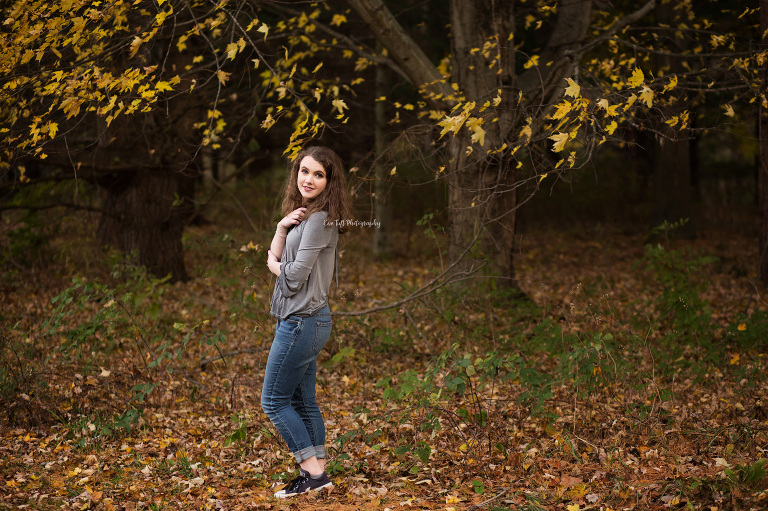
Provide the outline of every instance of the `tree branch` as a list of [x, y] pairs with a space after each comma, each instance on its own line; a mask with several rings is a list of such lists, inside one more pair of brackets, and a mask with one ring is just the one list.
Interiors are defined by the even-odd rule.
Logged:
[[436, 67], [403, 28], [385, 5], [382, 0], [347, 0], [349, 4], [357, 13], [387, 50], [399, 67], [403, 70], [412, 86], [420, 90], [424, 99], [435, 109], [444, 109], [452, 103], [453, 90], [446, 82]]
[[[482, 230], [481, 228], [461, 254], [443, 271], [431, 280], [407, 296], [401, 299], [386, 305], [375, 307], [360, 311], [332, 311], [332, 316], [344, 317], [351, 316], [359, 316], [391, 309], [398, 307], [408, 302], [429, 294], [436, 290], [449, 284], [455, 282], [462, 280], [473, 275], [483, 268], [488, 263], [485, 261], [476, 268], [471, 268], [468, 270], [452, 274], [453, 269], [465, 258], [480, 237]], [[448, 276], [444, 281], [440, 280]]]
[[625, 27], [637, 21], [649, 13], [653, 9], [656, 7], [656, 0], [649, 0], [646, 4], [636, 11], [626, 16], [617, 22], [602, 35], [575, 51], [573, 53], [580, 55], [588, 51], [595, 46], [609, 39]]

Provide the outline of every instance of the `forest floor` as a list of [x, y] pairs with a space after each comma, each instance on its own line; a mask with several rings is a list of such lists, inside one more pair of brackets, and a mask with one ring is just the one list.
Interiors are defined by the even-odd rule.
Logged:
[[[614, 231], [584, 233], [540, 232], [522, 236], [517, 262], [521, 286], [528, 299], [505, 298], [497, 285], [480, 276], [379, 313], [335, 318], [333, 340], [319, 358], [318, 397], [328, 426], [328, 470], [335, 485], [333, 490], [280, 502], [272, 493], [295, 475], [296, 464], [258, 405], [263, 370], [274, 327], [267, 308], [273, 284], [266, 271], [264, 248], [210, 227], [193, 227], [184, 238], [192, 281], [170, 285], [152, 279], [116, 257], [108, 267], [74, 241], [52, 243], [46, 265], [9, 267], [0, 283], [3, 357], [0, 375], [0, 509], [155, 510], [169, 509], [488, 510], [768, 509], [768, 482], [765, 470], [768, 445], [768, 304], [755, 280], [756, 248], [750, 238], [729, 233], [702, 233], [697, 240], [666, 242], [646, 250], [642, 237]], [[343, 245], [340, 288], [332, 287], [331, 300], [336, 311], [355, 311], [391, 303], [439, 274], [439, 258], [424, 251], [383, 263], [372, 261], [354, 238]]]

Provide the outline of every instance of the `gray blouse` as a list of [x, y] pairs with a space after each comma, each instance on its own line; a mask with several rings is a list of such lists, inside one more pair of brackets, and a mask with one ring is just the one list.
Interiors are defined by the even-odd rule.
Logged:
[[327, 298], [333, 275], [337, 243], [339, 235], [338, 226], [334, 225], [326, 226], [327, 213], [322, 211], [315, 213], [288, 231], [281, 259], [281, 268], [272, 297], [270, 314], [280, 319], [286, 319], [289, 315], [312, 316], [327, 304]]

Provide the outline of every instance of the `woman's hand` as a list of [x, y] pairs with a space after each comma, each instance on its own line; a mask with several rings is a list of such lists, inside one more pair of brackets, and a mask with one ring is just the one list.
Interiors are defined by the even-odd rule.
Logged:
[[[302, 207], [291, 212], [278, 222], [277, 227], [270, 246], [270, 255], [273, 257], [268, 257], [268, 266], [271, 272], [277, 275], [280, 275], [279, 266], [279, 261], [283, 253], [285, 246], [285, 239], [290, 228], [294, 225], [298, 224], [304, 219], [307, 209]], [[274, 261], [270, 260], [274, 257]]]
[[288, 228], [289, 230], [291, 226], [299, 224], [304, 218], [307, 208], [301, 207], [286, 215], [283, 219], [281, 219], [277, 226], [277, 230], [279, 234], [283, 235], [287, 234]]
[[270, 249], [268, 252], [268, 258], [267, 265], [270, 271], [274, 274], [278, 276], [280, 275], [280, 269], [281, 263]]

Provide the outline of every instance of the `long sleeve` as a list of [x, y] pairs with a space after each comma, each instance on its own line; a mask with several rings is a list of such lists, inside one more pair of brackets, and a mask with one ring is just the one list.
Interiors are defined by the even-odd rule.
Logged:
[[283, 296], [287, 298], [296, 294], [306, 283], [308, 278], [321, 250], [329, 246], [332, 240], [333, 228], [325, 226], [325, 220], [328, 215], [324, 212], [319, 212], [310, 216], [306, 221], [294, 261], [282, 261], [281, 266], [281, 272], [277, 279], [277, 284]]

